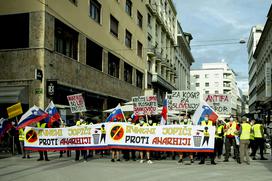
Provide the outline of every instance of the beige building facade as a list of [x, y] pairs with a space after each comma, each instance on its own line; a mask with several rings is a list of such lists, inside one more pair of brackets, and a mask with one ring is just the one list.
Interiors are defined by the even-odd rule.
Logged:
[[[83, 93], [87, 110], [93, 115], [100, 113], [105, 109], [114, 107], [119, 103], [130, 101], [131, 97], [144, 94], [146, 61], [147, 53], [146, 49], [147, 43], [146, 35], [147, 30], [143, 23], [147, 21], [147, 10], [145, 1], [138, 1], [116, 0], [112, 1], [96, 0], [16, 0], [10, 1], [0, 0], [0, 19], [2, 23], [0, 34], [2, 40], [0, 44], [0, 64], [2, 68], [0, 75], [0, 104], [4, 107], [21, 101], [25, 110], [34, 105], [45, 108], [51, 98], [55, 104], [68, 105], [66, 96], [78, 93]], [[53, 82], [54, 90], [54, 95], [48, 95], [48, 84]], [[39, 74], [35, 79], [35, 72]]]

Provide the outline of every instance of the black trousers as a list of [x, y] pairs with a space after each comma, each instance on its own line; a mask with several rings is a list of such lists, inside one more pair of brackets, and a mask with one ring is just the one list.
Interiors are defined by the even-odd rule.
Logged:
[[217, 156], [221, 156], [222, 155], [223, 147], [223, 139], [221, 138], [216, 138], [215, 141], [215, 151]]
[[42, 159], [43, 161], [43, 159], [47, 160], [48, 158], [47, 151], [39, 151], [40, 159]]
[[225, 160], [228, 160], [229, 158], [230, 152], [231, 150], [231, 146], [233, 146], [234, 151], [234, 155], [236, 159], [239, 159], [239, 149], [237, 145], [236, 146], [236, 141], [234, 137], [232, 138], [230, 138], [226, 137], [225, 142], [225, 152], [226, 150], [225, 155]]
[[263, 138], [255, 138], [254, 143], [255, 141], [255, 143], [252, 155], [255, 157], [256, 155], [256, 151], [257, 153], [258, 148], [260, 148], [260, 152], [261, 158], [263, 158], [264, 144], [265, 142]]

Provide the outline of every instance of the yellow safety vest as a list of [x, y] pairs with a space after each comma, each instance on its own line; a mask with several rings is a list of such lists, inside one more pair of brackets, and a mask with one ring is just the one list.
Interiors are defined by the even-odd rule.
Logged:
[[204, 135], [205, 137], [209, 137], [210, 135], [208, 131], [204, 130]]
[[207, 124], [206, 121], [202, 121], [201, 124], [203, 126], [212, 126], [213, 124], [214, 123], [210, 120], [209, 119]]
[[19, 130], [19, 141], [24, 141], [25, 139], [24, 129], [22, 128], [20, 129]]
[[219, 125], [216, 130], [216, 132], [215, 137], [217, 138], [221, 138], [224, 136], [218, 136], [222, 134], [223, 130], [223, 125]]
[[262, 124], [255, 124], [253, 125], [254, 137], [257, 138], [263, 138], [263, 133], [262, 135], [263, 131], [263, 127]]
[[[232, 123], [231, 127], [227, 130], [226, 135], [231, 135], [235, 136], [237, 134], [235, 132], [238, 130], [236, 129], [237, 123], [236, 122], [232, 122]], [[230, 123], [228, 123], [227, 122], [226, 127], [229, 127]]]
[[144, 123], [143, 126], [149, 126], [149, 124], [148, 123]]
[[46, 123], [42, 123], [42, 125], [39, 121], [37, 124], [38, 129], [39, 128], [45, 128], [46, 127]]
[[76, 123], [76, 126], [80, 126], [81, 125], [81, 121], [79, 119]]
[[101, 128], [101, 132], [102, 134], [106, 134], [106, 129], [102, 127]]
[[252, 129], [251, 125], [248, 123], [243, 123], [241, 124], [242, 128], [241, 126], [241, 131], [240, 140], [249, 140], [250, 138], [251, 129]]

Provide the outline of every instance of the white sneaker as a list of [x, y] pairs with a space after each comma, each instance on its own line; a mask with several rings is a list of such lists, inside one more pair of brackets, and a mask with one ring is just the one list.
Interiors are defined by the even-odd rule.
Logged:
[[148, 164], [152, 164], [153, 162], [150, 160], [147, 161]]
[[140, 163], [144, 163], [144, 160], [140, 160]]

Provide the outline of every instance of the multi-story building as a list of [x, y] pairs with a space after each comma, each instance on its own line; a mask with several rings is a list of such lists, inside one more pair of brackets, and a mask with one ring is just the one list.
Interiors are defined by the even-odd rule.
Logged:
[[147, 3], [148, 14], [147, 15], [147, 36], [148, 42], [147, 63], [146, 86], [147, 90], [152, 90], [153, 94], [157, 95], [160, 104], [166, 93], [176, 89], [184, 89], [188, 88], [189, 76], [189, 72], [190, 66], [194, 60], [190, 52], [189, 42], [193, 37], [189, 34], [183, 32], [177, 20], [177, 13], [174, 5], [172, 0], [148, 0]]
[[253, 55], [256, 61], [256, 91], [257, 95], [256, 106], [255, 106], [258, 111], [259, 109], [264, 116], [265, 114], [269, 120], [270, 118], [272, 107], [272, 75], [271, 71], [272, 67], [272, 48], [271, 44], [272, 38], [272, 6], [271, 6], [267, 16], [267, 20], [264, 27], [260, 38], [256, 48]]
[[237, 102], [238, 96], [236, 80], [236, 75], [234, 71], [229, 67], [227, 63], [221, 62], [219, 63], [208, 63], [202, 64], [202, 68], [201, 69], [197, 69], [191, 70], [190, 74], [191, 76], [191, 89], [199, 91], [201, 95], [206, 94], [227, 94], [231, 95], [231, 100], [232, 114], [237, 114]]
[[256, 67], [257, 67], [255, 58], [253, 56], [255, 50], [263, 30], [263, 26], [259, 25], [252, 27], [250, 35], [248, 40], [247, 47], [249, 60], [248, 62], [248, 66], [249, 84], [249, 93], [248, 91], [249, 96], [249, 100], [248, 102], [249, 106], [249, 110], [252, 112], [256, 110], [256, 103], [257, 97], [256, 86], [257, 82], [256, 71]]
[[[87, 109], [90, 114], [100, 113], [103, 109], [115, 107], [120, 102], [129, 101], [132, 96], [144, 95], [146, 60], [147, 54], [143, 47], [147, 47], [147, 28], [144, 23], [148, 21], [147, 16], [146, 1], [118, 0], [114, 1], [94, 0], [33, 0], [7, 1], [1, 0], [0, 5], [0, 19], [1, 23], [0, 34], [0, 64], [1, 68], [0, 75], [0, 103], [2, 107], [18, 102], [23, 104], [24, 109], [36, 105], [45, 108], [48, 103], [49, 99], [53, 99], [55, 104], [68, 105], [66, 96], [77, 93], [83, 93]], [[47, 96], [47, 84], [48, 80], [56, 80], [54, 97]], [[165, 37], [171, 35], [167, 41], [168, 45], [174, 42], [173, 34], [164, 33]], [[34, 79], [35, 71], [39, 74], [39, 80]], [[167, 74], [167, 79], [173, 81], [173, 77]], [[173, 7], [167, 7], [167, 13]], [[164, 42], [167, 38], [162, 38]]]
[[189, 90], [190, 88], [190, 68], [192, 64], [194, 61], [194, 59], [191, 53], [190, 48], [190, 41], [193, 39], [191, 34], [189, 33], [183, 32], [183, 31], [179, 22], [178, 21], [177, 32], [177, 45], [175, 51], [175, 60], [176, 58], [174, 70], [176, 70], [176, 77], [177, 75], [175, 87], [179, 90]]

